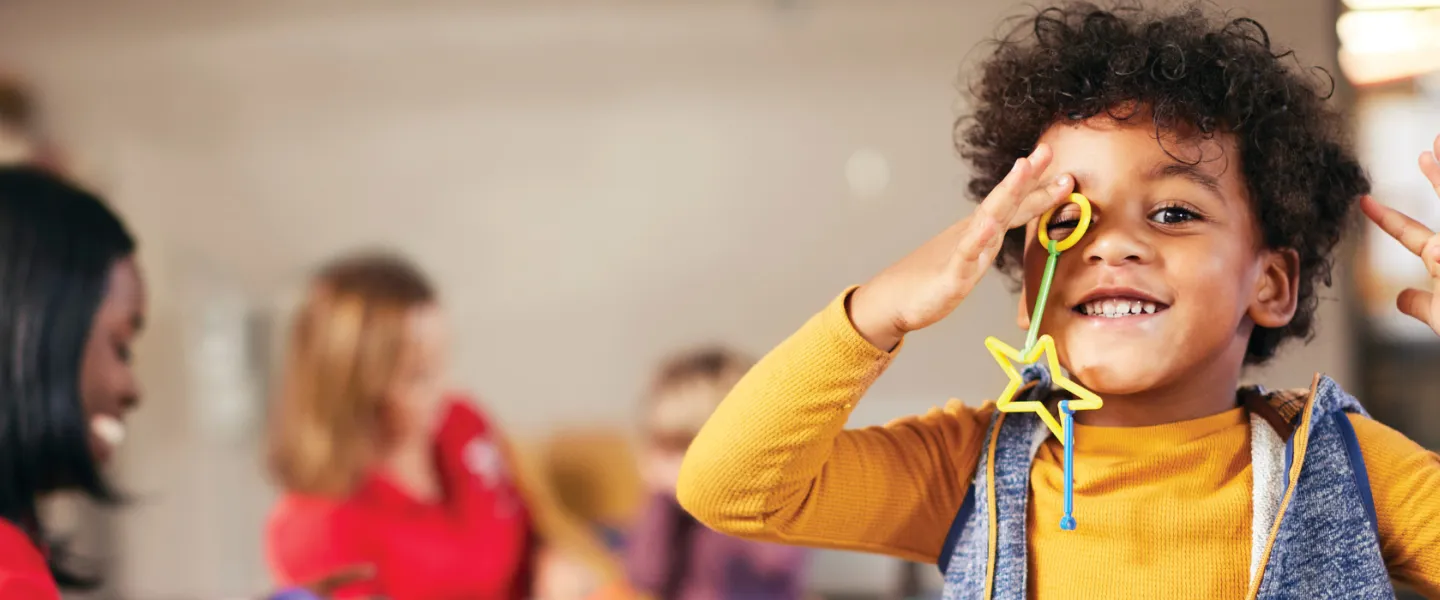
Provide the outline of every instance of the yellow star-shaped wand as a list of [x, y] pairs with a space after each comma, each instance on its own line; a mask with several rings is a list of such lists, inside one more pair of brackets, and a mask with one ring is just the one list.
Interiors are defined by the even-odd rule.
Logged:
[[996, 408], [1003, 412], [1035, 412], [1058, 438], [1065, 439], [1062, 426], [1041, 401], [1014, 401], [1014, 397], [1025, 381], [1015, 367], [1015, 363], [1026, 364], [1038, 363], [1042, 355], [1046, 356], [1051, 378], [1058, 386], [1074, 395], [1076, 399], [1069, 402], [1068, 406], [1072, 411], [1100, 409], [1104, 402], [1099, 396], [1065, 376], [1060, 367], [1053, 337], [1042, 334], [1028, 352], [1023, 353], [994, 337], [986, 338], [985, 344], [1009, 379], [1008, 384], [997, 400]]

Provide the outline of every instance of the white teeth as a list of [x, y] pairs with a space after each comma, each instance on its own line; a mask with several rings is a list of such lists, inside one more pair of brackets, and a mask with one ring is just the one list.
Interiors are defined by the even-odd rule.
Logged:
[[91, 419], [90, 430], [101, 441], [113, 448], [121, 444], [126, 436], [126, 427], [120, 420], [108, 415], [97, 415]]
[[1136, 300], [1120, 299], [1095, 300], [1079, 306], [1079, 312], [1088, 316], [1102, 316], [1112, 318], [1124, 317], [1132, 315], [1153, 314], [1161, 308], [1156, 303]]

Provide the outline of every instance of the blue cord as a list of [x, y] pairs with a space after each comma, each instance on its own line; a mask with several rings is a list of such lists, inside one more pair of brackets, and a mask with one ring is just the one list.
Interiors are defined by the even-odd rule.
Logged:
[[1073, 514], [1073, 451], [1074, 411], [1070, 409], [1068, 400], [1061, 400], [1058, 405], [1062, 414], [1064, 434], [1064, 514], [1059, 525], [1063, 530], [1071, 531], [1076, 529], [1077, 524]]

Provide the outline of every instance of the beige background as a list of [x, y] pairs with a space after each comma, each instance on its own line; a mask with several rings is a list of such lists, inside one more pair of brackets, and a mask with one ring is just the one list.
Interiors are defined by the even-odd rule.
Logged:
[[[646, 372], [663, 353], [698, 341], [721, 340], [758, 354], [775, 344], [848, 284], [858, 283], [970, 209], [962, 194], [965, 172], [950, 146], [957, 67], [1008, 10], [1007, 2], [827, 2], [824, 9], [796, 11], [768, 2], [498, 2], [337, 0], [217, 2], [13, 0], [0, 7], [0, 53], [34, 76], [51, 103], [58, 130], [83, 161], [85, 173], [123, 208], [140, 234], [154, 286], [154, 325], [140, 354], [149, 393], [117, 470], [139, 499], [115, 519], [116, 585], [137, 598], [208, 597], [253, 592], [266, 585], [259, 530], [272, 493], [260, 475], [255, 447], [264, 356], [252, 357], [256, 314], [283, 307], [306, 268], [339, 250], [378, 241], [414, 254], [440, 281], [455, 324], [457, 381], [479, 393], [508, 427], [534, 435], [560, 424], [631, 424]], [[956, 397], [981, 400], [1002, 383], [980, 344], [985, 335], [1015, 336], [1015, 301], [994, 278], [948, 322], [912, 337], [902, 358], [855, 415], [856, 425], [881, 422]], [[1322, 0], [1255, 3], [1250, 12], [1309, 61], [1332, 65], [1333, 5]], [[1326, 302], [1320, 337], [1307, 349], [1292, 351], [1263, 379], [1278, 386], [1306, 385], [1316, 369], [1347, 379], [1343, 321], [1338, 303]], [[821, 590], [879, 590], [891, 580], [892, 563], [871, 557], [824, 552], [815, 567]], [[889, 163], [889, 185], [872, 198], [851, 193], [845, 174], [847, 160], [858, 150], [876, 151]]]

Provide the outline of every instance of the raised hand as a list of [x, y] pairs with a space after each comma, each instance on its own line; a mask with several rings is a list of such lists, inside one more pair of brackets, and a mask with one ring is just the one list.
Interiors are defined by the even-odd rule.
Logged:
[[[1398, 241], [1422, 260], [1431, 278], [1430, 289], [1405, 289], [1398, 297], [1397, 304], [1400, 311], [1423, 322], [1440, 336], [1440, 236], [1413, 218], [1380, 203], [1371, 197], [1367, 196], [1361, 199], [1361, 210], [1384, 231]], [[1436, 160], [1440, 151], [1440, 137], [1436, 137], [1432, 151], [1423, 152], [1418, 160], [1420, 169], [1440, 197], [1440, 163]]]
[[1065, 174], [1044, 183], [1038, 179], [1053, 159], [1052, 149], [1041, 143], [1029, 157], [1018, 159], [1011, 171], [972, 213], [879, 274], [855, 292], [850, 301], [849, 314], [858, 332], [878, 348], [887, 350], [895, 347], [906, 333], [932, 325], [951, 313], [968, 295], [993, 262], [1008, 230], [1023, 226], [1064, 201], [1074, 189], [1073, 179]]

